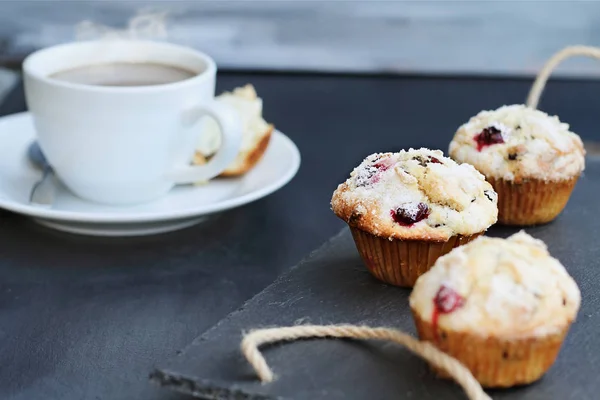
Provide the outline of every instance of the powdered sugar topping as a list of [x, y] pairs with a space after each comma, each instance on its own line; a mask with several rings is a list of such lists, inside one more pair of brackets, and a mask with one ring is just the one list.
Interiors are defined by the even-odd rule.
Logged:
[[513, 336], [542, 335], [561, 330], [574, 319], [581, 302], [579, 289], [560, 262], [550, 255], [544, 243], [522, 231], [506, 239], [482, 237], [456, 249], [444, 256], [439, 258], [432, 269], [418, 279], [410, 298], [411, 307], [426, 318], [434, 311], [432, 301], [440, 287], [450, 288], [464, 298], [464, 304], [451, 315], [438, 317], [440, 326], [445, 329], [478, 332], [483, 335], [496, 334]]
[[[510, 105], [491, 111], [482, 111], [459, 128], [450, 145], [450, 154], [456, 161], [470, 163], [487, 176], [508, 180], [517, 180], [529, 178], [548, 180], [557, 180], [568, 179], [581, 173], [584, 168], [584, 157], [585, 153], [580, 137], [569, 130], [569, 125], [561, 122], [558, 118], [522, 105]], [[497, 131], [499, 136], [494, 136]]]
[[[378, 153], [370, 155], [351, 173], [350, 178], [335, 191], [332, 201], [334, 212], [346, 220], [376, 235], [400, 238], [425, 235], [435, 239], [444, 240], [456, 234], [469, 235], [483, 231], [496, 221], [497, 215], [496, 195], [491, 186], [485, 181], [484, 177], [471, 166], [466, 164], [460, 165], [443, 155], [441, 151], [422, 148], [394, 153]], [[368, 216], [358, 211], [359, 207], [369, 210]], [[485, 192], [493, 193], [493, 196], [485, 196]]]

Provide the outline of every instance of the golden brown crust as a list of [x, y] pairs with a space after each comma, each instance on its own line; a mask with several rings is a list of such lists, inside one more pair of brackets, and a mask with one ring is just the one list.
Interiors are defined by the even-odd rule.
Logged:
[[233, 164], [219, 175], [223, 177], [233, 177], [243, 175], [255, 166], [260, 160], [264, 154], [270, 142], [271, 137], [274, 130], [274, 125], [269, 123], [269, 129], [255, 145], [251, 150], [238, 154], [238, 158]]

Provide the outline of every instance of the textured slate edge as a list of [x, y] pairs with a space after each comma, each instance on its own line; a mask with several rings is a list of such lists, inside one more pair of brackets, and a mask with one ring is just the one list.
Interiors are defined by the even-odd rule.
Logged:
[[242, 390], [238, 390], [233, 388], [227, 389], [215, 385], [211, 382], [199, 381], [192, 380], [172, 371], [155, 369], [150, 375], [150, 380], [165, 388], [171, 389], [181, 393], [210, 400], [267, 400], [278, 399], [274, 397], [251, 394]]
[[[171, 389], [182, 393], [204, 398], [210, 400], [236, 400], [240, 399], [245, 400], [261, 400], [284, 399], [280, 397], [258, 395], [246, 392], [242, 389], [238, 389], [234, 386], [228, 389], [215, 385], [215, 382], [202, 381], [189, 379], [178, 373], [167, 369], [155, 368], [149, 375], [150, 381], [159, 385], [164, 388]], [[256, 298], [262, 295], [264, 291], [274, 284], [286, 280], [291, 272], [309, 262], [318, 254], [323, 250], [329, 247], [337, 239], [342, 236], [348, 228], [345, 227], [314, 250], [307, 256], [285, 273], [278, 278], [270, 285], [245, 302], [241, 307], [221, 320], [211, 328], [199, 336], [189, 345], [178, 354], [186, 354], [187, 349], [196, 345], [200, 342], [204, 341], [207, 334], [217, 329], [223, 324], [245, 310], [246, 306]]]
[[[153, 372], [151, 379], [161, 385], [183, 393], [198, 396], [212, 396], [210, 397], [200, 397], [211, 399], [249, 399], [253, 398], [270, 399], [274, 399], [289, 398], [289, 393], [283, 396], [273, 393], [266, 393], [262, 390], [258, 393], [248, 387], [244, 387], [240, 380], [239, 384], [226, 378], [218, 377], [211, 379], [203, 379], [196, 376], [192, 378], [195, 382], [190, 385], [187, 378], [183, 378], [183, 384], [189, 387], [180, 387], [169, 386], [169, 382], [160, 382], [160, 378], [164, 380], [170, 375], [174, 377], [176, 381], [174, 384], [181, 385], [180, 378], [182, 374], [173, 371], [177, 369], [168, 367]], [[215, 341], [214, 329], [222, 329], [222, 325], [228, 324], [233, 320], [240, 318], [239, 314], [249, 309], [258, 298], [263, 296], [274, 286], [285, 284], [290, 280], [290, 275], [300, 272], [298, 267], [309, 267], [305, 264], [316, 262], [322, 250], [326, 252], [335, 247], [336, 243], [348, 232], [344, 229], [340, 232], [331, 238], [323, 245], [313, 252], [306, 258], [288, 272], [282, 275], [260, 293], [248, 301], [239, 309], [229, 315], [212, 328], [208, 330], [197, 339], [181, 353], [182, 355], [194, 350], [189, 348], [200, 345], [205, 347], [207, 338]], [[519, 228], [498, 226], [493, 229], [490, 236], [505, 237], [515, 232]], [[585, 175], [597, 176], [598, 166], [598, 157], [588, 157], [588, 161], [590, 161], [589, 170], [584, 173], [582, 179], [587, 180]], [[547, 224], [536, 227], [530, 227], [535, 237], [542, 237], [547, 236], [547, 231], [552, 229], [552, 225]], [[517, 388], [500, 391], [489, 391], [493, 396], [516, 395], [513, 391]], [[535, 386], [517, 389], [521, 390], [517, 396], [522, 397], [530, 390], [535, 390]], [[216, 393], [212, 390], [216, 387], [222, 388], [227, 387], [231, 388], [222, 390]], [[204, 390], [195, 390], [194, 386], [203, 386]], [[572, 392], [576, 397], [568, 397], [571, 398], [584, 398], [582, 397], [577, 397], [577, 391]], [[579, 195], [574, 197], [578, 198], [585, 194], [580, 191]], [[571, 209], [578, 206], [572, 204]], [[271, 326], [267, 323], [264, 327]], [[239, 332], [244, 332], [241, 327]], [[253, 387], [257, 390], [257, 385]], [[259, 385], [258, 380], [255, 384]]]

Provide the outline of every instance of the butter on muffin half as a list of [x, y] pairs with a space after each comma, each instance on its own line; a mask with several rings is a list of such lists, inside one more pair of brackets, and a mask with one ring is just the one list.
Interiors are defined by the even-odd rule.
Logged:
[[565, 207], [576, 183], [585, 166], [585, 151], [580, 137], [569, 130], [569, 125], [561, 122], [556, 116], [550, 116], [541, 111], [529, 108], [523, 105], [510, 105], [491, 111], [482, 111], [459, 128], [449, 146], [449, 155], [458, 162], [471, 164], [482, 173], [493, 186], [498, 194], [499, 222], [508, 225], [531, 225], [547, 223], [556, 218]]
[[530, 383], [540, 378], [555, 361], [563, 341], [580, 307], [581, 296], [577, 285], [558, 260], [550, 255], [544, 243], [520, 231], [507, 239], [481, 237], [439, 258], [433, 267], [418, 279], [410, 296], [410, 305], [420, 339], [431, 342], [441, 350], [461, 361], [484, 387], [506, 387]]
[[350, 177], [335, 190], [331, 202], [332, 209], [336, 215], [348, 223], [360, 254], [367, 267], [376, 278], [394, 285], [412, 287], [419, 276], [428, 270], [438, 257], [484, 233], [497, 219], [497, 196], [492, 187], [471, 165], [465, 164], [460, 165], [443, 155], [441, 151], [422, 148], [394, 153], [379, 153], [370, 155], [350, 173]]

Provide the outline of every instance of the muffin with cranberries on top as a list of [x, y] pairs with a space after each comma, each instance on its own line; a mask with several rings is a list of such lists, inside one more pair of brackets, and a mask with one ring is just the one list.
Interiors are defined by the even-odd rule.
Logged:
[[471, 164], [482, 173], [493, 186], [498, 194], [499, 222], [509, 225], [532, 225], [550, 222], [563, 210], [580, 175], [584, 169], [585, 153], [582, 142], [578, 135], [569, 131], [569, 125], [560, 122], [556, 116], [552, 117], [540, 111], [521, 105], [510, 105], [491, 111], [482, 111], [459, 128], [450, 144], [449, 155], [458, 162]]
[[439, 258], [433, 267], [418, 279], [410, 296], [410, 305], [420, 339], [430, 342], [443, 351], [461, 361], [484, 387], [506, 387], [530, 383], [540, 378], [555, 361], [563, 341], [579, 309], [581, 299], [578, 286], [558, 260], [550, 256], [544, 243], [520, 231], [507, 239], [481, 237]]
[[443, 155], [441, 151], [422, 148], [394, 153], [379, 153], [368, 156], [333, 193], [331, 203], [334, 213], [349, 224], [360, 255], [370, 271], [377, 278], [392, 285], [412, 287], [419, 276], [428, 270], [438, 257], [480, 235], [497, 220], [497, 196], [490, 184], [471, 165], [465, 164], [460, 165]]

